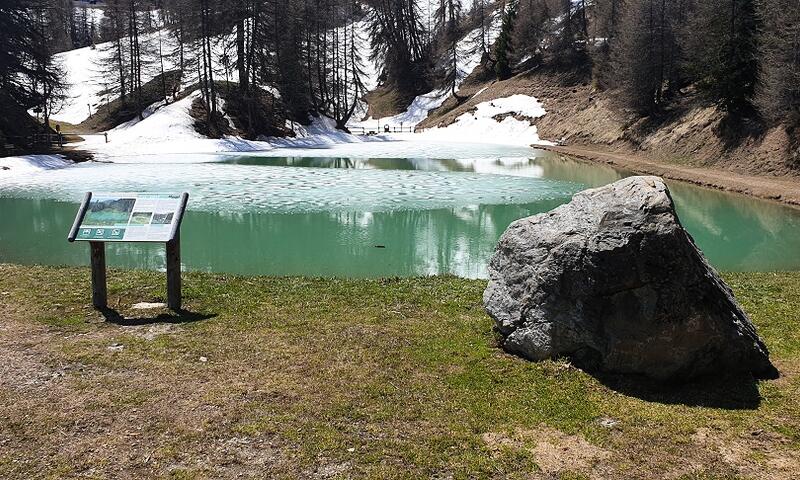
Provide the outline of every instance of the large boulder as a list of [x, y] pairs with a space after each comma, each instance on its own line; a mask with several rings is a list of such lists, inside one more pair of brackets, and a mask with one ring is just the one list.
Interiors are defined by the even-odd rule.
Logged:
[[484, 307], [497, 324], [503, 349], [532, 360], [566, 356], [582, 368], [605, 372], [642, 374], [661, 380], [677, 380], [721, 372], [749, 372], [759, 378], [772, 378], [778, 373], [769, 361], [767, 348], [759, 338], [751, 321], [735, 300], [731, 290], [709, 264], [679, 222], [667, 185], [658, 177], [638, 176], [577, 194], [572, 201], [549, 212], [515, 221], [503, 234], [489, 266], [490, 281], [484, 295]]

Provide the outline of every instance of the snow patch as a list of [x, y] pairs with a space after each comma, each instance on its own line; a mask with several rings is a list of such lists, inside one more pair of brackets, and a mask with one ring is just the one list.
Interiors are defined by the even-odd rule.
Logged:
[[[93, 136], [77, 146], [93, 152], [97, 159], [123, 163], [134, 162], [198, 162], [197, 154], [216, 153], [231, 153], [267, 151], [277, 148], [318, 148], [338, 144], [387, 141], [391, 139], [384, 136], [357, 136], [336, 129], [334, 121], [327, 117], [316, 117], [308, 127], [292, 122], [287, 122], [287, 127], [295, 131], [296, 137], [289, 138], [262, 137], [257, 140], [248, 140], [233, 136], [217, 139], [207, 138], [196, 131], [194, 127], [195, 120], [190, 113], [193, 101], [201, 96], [198, 90], [181, 100], [170, 104], [159, 102], [146, 108], [142, 120], [137, 118], [108, 131], [108, 144], [102, 136]], [[220, 109], [224, 111], [224, 102], [220, 102]], [[176, 154], [191, 154], [182, 156]]]
[[538, 118], [547, 114], [541, 103], [534, 97], [522, 94], [516, 94], [511, 96], [480, 103], [476, 107], [475, 115], [482, 117], [492, 117], [498, 115], [513, 113], [519, 115], [532, 118]]
[[34, 173], [40, 171], [57, 169], [67, 167], [74, 163], [59, 155], [24, 155], [26, 156], [6, 157], [0, 158], [0, 176], [8, 174]]
[[489, 88], [488, 86], [482, 88], [472, 96], [472, 98], [476, 98]]
[[[68, 87], [67, 98], [61, 108], [51, 114], [53, 120], [77, 125], [83, 122], [103, 105], [112, 102], [116, 96], [109, 95], [107, 91], [113, 82], [107, 80], [109, 74], [103, 66], [111, 58], [114, 48], [114, 42], [105, 42], [92, 47], [86, 47], [60, 53], [54, 56], [55, 61], [63, 65], [65, 73], [64, 80]], [[154, 31], [140, 36], [144, 51], [142, 81], [147, 83], [161, 73], [158, 52], [159, 42], [164, 53], [164, 72], [178, 70], [177, 59], [167, 54], [178, 50], [178, 44], [174, 35], [166, 28], [159, 28]], [[227, 46], [233, 44], [235, 33], [227, 33], [214, 37], [212, 43], [212, 63], [217, 80], [237, 81], [231, 70], [236, 58], [226, 65], [222, 63]], [[190, 69], [186, 69], [180, 83], [184, 89], [198, 82], [197, 73]], [[163, 26], [160, 10], [149, 11], [154, 25]], [[101, 9], [91, 13], [96, 19], [105, 14]], [[278, 98], [280, 94], [271, 86], [268, 90]], [[125, 36], [122, 40], [124, 46], [128, 40]]]
[[108, 132], [108, 143], [101, 137], [90, 137], [78, 147], [93, 151], [99, 159], [109, 159], [139, 155], [173, 154], [180, 153], [206, 153], [236, 151], [247, 151], [260, 148], [257, 143], [235, 137], [216, 139], [207, 138], [196, 131], [194, 127], [195, 120], [190, 113], [192, 104], [200, 95], [199, 90], [178, 101], [167, 105], [161, 101], [146, 108], [142, 121], [137, 118], [116, 127]]
[[347, 127], [356, 128], [361, 128], [367, 131], [371, 130], [378, 132], [383, 131], [383, 127], [388, 124], [390, 128], [397, 127], [404, 127], [402, 128], [414, 127], [428, 116], [428, 112], [441, 106], [448, 97], [450, 93], [450, 89], [444, 89], [427, 93], [416, 97], [406, 111], [393, 116], [380, 118], [376, 120], [371, 117], [361, 122], [351, 122]]
[[536, 127], [530, 121], [543, 116], [546, 112], [540, 102], [536, 98], [526, 95], [519, 94], [479, 103], [474, 111], [462, 114], [451, 124], [445, 127], [428, 129], [419, 134], [423, 138], [432, 138], [438, 141], [477, 142], [514, 145], [548, 144], [552, 143], [540, 139]]

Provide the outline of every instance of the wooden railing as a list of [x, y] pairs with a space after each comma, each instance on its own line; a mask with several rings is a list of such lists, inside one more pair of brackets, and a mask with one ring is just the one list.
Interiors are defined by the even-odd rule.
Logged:
[[71, 132], [61, 132], [57, 133], [38, 133], [26, 136], [6, 136], [9, 141], [0, 145], [0, 153], [7, 155], [12, 155], [25, 150], [11, 143], [12, 139], [18, 139], [17, 144], [36, 147], [63, 148], [66, 143], [69, 143], [66, 137], [75, 136], [79, 137], [96, 136], [102, 136], [107, 144], [109, 141], [108, 132], [91, 134]]
[[414, 133], [414, 126], [384, 125], [379, 127], [376, 125], [373, 129], [372, 127], [356, 126], [348, 127], [351, 133], [361, 135], [373, 135], [383, 133]]

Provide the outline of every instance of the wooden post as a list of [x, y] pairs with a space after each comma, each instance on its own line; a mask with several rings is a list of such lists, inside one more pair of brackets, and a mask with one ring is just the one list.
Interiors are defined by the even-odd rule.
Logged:
[[167, 292], [168, 307], [174, 311], [181, 310], [182, 299], [181, 288], [181, 271], [180, 248], [180, 234], [178, 230], [172, 240], [166, 243]]
[[92, 296], [93, 306], [98, 309], [103, 309], [107, 308], [107, 294], [106, 273], [105, 250], [105, 244], [102, 242], [97, 242], [91, 241], [90, 245], [92, 288]]

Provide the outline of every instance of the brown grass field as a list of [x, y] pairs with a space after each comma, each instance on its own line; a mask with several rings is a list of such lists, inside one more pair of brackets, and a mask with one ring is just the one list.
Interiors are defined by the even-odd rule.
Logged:
[[720, 377], [685, 385], [659, 386], [636, 378], [593, 377], [563, 361], [528, 362], [501, 352], [480, 301], [485, 282], [446, 277], [381, 280], [352, 280], [229, 276], [197, 273], [184, 275], [186, 311], [176, 316], [164, 310], [133, 310], [133, 303], [164, 301], [163, 273], [112, 270], [109, 283], [111, 310], [101, 314], [90, 307], [89, 269], [0, 265], [0, 478], [546, 478], [797, 478], [800, 462], [800, 273], [725, 274], [765, 341], [782, 376], [772, 382]]

